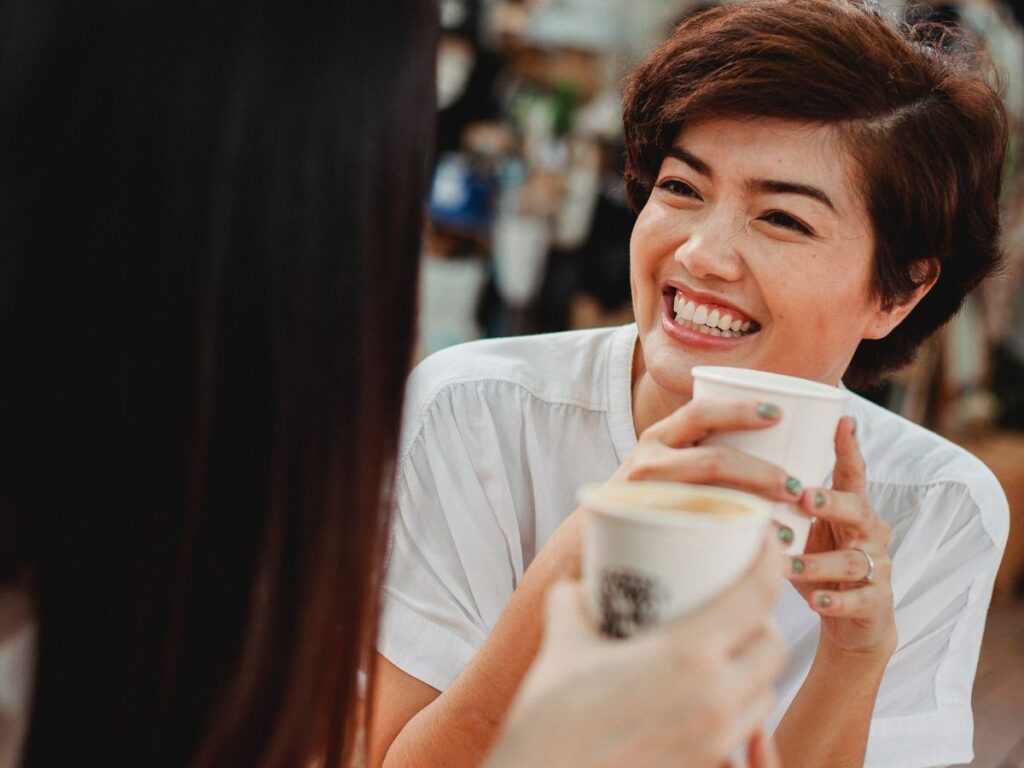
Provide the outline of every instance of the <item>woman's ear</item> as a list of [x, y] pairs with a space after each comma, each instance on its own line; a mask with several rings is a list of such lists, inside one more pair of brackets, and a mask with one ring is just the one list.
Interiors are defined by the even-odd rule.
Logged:
[[864, 339], [880, 339], [885, 337], [895, 329], [917, 305], [932, 288], [936, 282], [941, 272], [941, 266], [936, 259], [927, 259], [915, 263], [911, 269], [913, 278], [917, 286], [914, 290], [904, 301], [895, 303], [888, 307], [880, 306], [876, 311], [876, 315], [868, 325], [866, 329]]

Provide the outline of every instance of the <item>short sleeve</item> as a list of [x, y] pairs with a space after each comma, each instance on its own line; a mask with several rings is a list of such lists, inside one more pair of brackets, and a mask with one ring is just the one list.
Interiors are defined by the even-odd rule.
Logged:
[[890, 503], [909, 512], [903, 520], [894, 520], [894, 539], [899, 541], [893, 567], [893, 583], [899, 644], [883, 679], [871, 727], [865, 764], [871, 768], [921, 768], [970, 762], [973, 757], [972, 687], [994, 579], [1005, 543], [1008, 527], [1008, 507], [1002, 489], [988, 470], [980, 467], [968, 482], [937, 483], [927, 487], [921, 497], [914, 488], [893, 489], [892, 494], [918, 496], [917, 500], [889, 499]]
[[523, 572], [521, 535], [514, 511], [514, 496], [501, 453], [502, 429], [487, 397], [474, 386], [455, 384], [433, 394], [411, 423], [398, 468], [395, 503], [385, 583], [378, 651], [400, 669], [439, 690], [445, 690], [469, 663], [507, 604]]

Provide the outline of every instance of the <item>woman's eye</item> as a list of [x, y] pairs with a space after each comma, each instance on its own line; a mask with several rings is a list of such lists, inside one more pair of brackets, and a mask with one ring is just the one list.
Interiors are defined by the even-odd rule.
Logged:
[[672, 194], [685, 197], [700, 199], [698, 194], [691, 186], [684, 182], [676, 179], [666, 179], [658, 183], [658, 187], [667, 191]]
[[813, 235], [813, 233], [808, 227], [787, 214], [775, 211], [765, 215], [761, 219], [775, 226], [796, 231], [808, 235]]

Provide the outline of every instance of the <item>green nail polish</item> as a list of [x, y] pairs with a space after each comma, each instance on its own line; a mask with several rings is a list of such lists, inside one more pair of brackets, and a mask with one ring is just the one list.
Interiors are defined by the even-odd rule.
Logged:
[[786, 479], [785, 486], [786, 490], [793, 496], [799, 496], [802, 491], [802, 486], [799, 480], [791, 476]]
[[818, 596], [817, 600], [819, 607], [824, 608], [829, 608], [832, 604], [832, 598], [828, 595], [822, 594]]
[[791, 543], [794, 538], [794, 533], [792, 529], [786, 526], [780, 526], [777, 532], [778, 538], [783, 542], [787, 544]]
[[816, 491], [814, 499], [814, 505], [816, 509], [820, 509], [826, 504], [826, 499], [824, 493], [820, 491]]
[[792, 558], [791, 563], [792, 572], [795, 574], [800, 574], [804, 572], [805, 566], [804, 561], [799, 558]]
[[776, 405], [769, 403], [763, 403], [757, 407], [756, 412], [759, 417], [766, 420], [775, 420], [779, 418], [780, 413], [779, 409]]

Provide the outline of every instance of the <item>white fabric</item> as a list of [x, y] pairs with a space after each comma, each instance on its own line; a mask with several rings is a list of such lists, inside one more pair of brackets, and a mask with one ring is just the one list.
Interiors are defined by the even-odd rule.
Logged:
[[[433, 355], [416, 368], [409, 383], [379, 649], [393, 664], [441, 691], [449, 686], [480, 648], [538, 550], [575, 506], [575, 490], [586, 483], [606, 480], [637, 444], [630, 404], [630, 376], [637, 329], [629, 327], [474, 342]], [[892, 525], [893, 578], [899, 646], [888, 668], [876, 703], [867, 752], [866, 766], [912, 768], [969, 762], [972, 758], [971, 689], [993, 581], [1008, 531], [1008, 506], [1002, 490], [988, 468], [961, 448], [859, 397], [851, 396], [847, 411], [858, 419], [858, 437], [868, 465], [868, 492], [877, 512]], [[779, 684], [780, 702], [772, 723], [776, 725], [805, 677], [817, 643], [818, 618], [788, 585], [775, 614], [792, 654]]]

